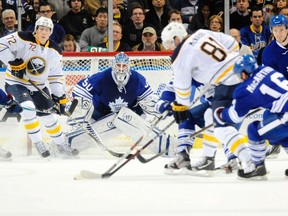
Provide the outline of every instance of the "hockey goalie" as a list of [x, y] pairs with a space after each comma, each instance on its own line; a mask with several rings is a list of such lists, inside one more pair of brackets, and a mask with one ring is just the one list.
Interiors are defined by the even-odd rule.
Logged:
[[73, 128], [66, 134], [69, 144], [80, 151], [80, 152], [96, 145], [95, 140], [91, 139], [91, 135], [95, 136], [99, 135], [104, 145], [110, 139], [121, 135], [125, 135], [134, 142], [143, 136], [142, 144], [146, 143], [153, 137], [159, 134], [159, 138], [146, 147], [154, 153], [158, 153], [167, 148], [166, 156], [172, 156], [174, 147], [177, 145], [175, 138], [161, 132], [153, 123], [159, 114], [155, 111], [155, 104], [159, 98], [153, 91], [151, 87], [144, 77], [136, 71], [130, 69], [129, 58], [125, 53], [121, 52], [112, 60], [112, 66], [103, 71], [94, 74], [85, 78], [77, 83], [73, 90], [72, 95], [75, 99], [78, 99], [78, 105], [73, 114], [74, 121], [68, 121], [68, 124]]

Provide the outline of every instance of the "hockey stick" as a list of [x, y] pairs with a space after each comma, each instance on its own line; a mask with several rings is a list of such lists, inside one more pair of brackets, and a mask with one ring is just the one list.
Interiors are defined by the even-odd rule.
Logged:
[[[122, 164], [117, 167], [117, 166], [120, 162], [112, 168], [110, 168], [105, 172], [102, 174], [97, 173], [85, 170], [83, 170], [81, 171], [79, 176], [76, 176], [76, 179], [82, 179], [80, 178], [87, 179], [98, 179], [109, 178], [124, 166], [130, 161], [136, 157], [148, 146], [153, 142], [162, 134], [169, 128], [173, 125], [175, 121], [171, 121], [168, 125], [166, 125], [164, 129], [158, 134], [156, 135], [152, 138], [144, 145], [133, 154], [130, 156], [126, 157], [126, 159]], [[138, 141], [140, 142], [139, 139]], [[130, 153], [129, 151], [128, 153]]]
[[[158, 153], [152, 157], [151, 158], [147, 158], [147, 159], [142, 156], [143, 155], [138, 155], [137, 157], [140, 162], [143, 163], [147, 163], [164, 154], [169, 151], [167, 150], [169, 149], [166, 149]], [[183, 142], [188, 140], [200, 134], [204, 131], [216, 125], [213, 123], [209, 125], [204, 127], [201, 129], [197, 131], [192, 134], [191, 133], [188, 137], [187, 136]], [[246, 118], [256, 113], [262, 109], [260, 108], [258, 108], [251, 112], [246, 115], [245, 118]]]
[[[89, 130], [88, 129], [83, 127], [76, 119], [71, 116], [71, 113], [67, 112], [69, 111], [65, 111], [65, 113], [68, 117], [70, 119], [79, 127], [89, 136], [93, 139], [99, 148], [103, 151], [105, 151], [109, 152], [112, 156], [117, 157], [121, 157], [125, 154], [121, 153], [118, 153], [111, 150], [106, 146], [104, 144], [99, 136], [93, 129], [90, 124], [88, 124]], [[58, 105], [54, 102], [50, 96], [36, 85], [33, 81], [29, 80], [28, 80], [30, 84], [34, 86], [38, 91], [42, 93], [43, 96], [51, 102], [52, 102], [54, 107], [58, 107]], [[93, 132], [93, 134], [90, 133]]]

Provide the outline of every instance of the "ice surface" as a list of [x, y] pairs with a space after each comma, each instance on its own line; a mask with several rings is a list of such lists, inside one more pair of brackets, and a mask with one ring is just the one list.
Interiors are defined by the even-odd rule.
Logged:
[[[117, 160], [83, 156], [79, 159], [53, 159], [49, 161], [42, 159], [36, 155], [28, 157], [14, 157], [12, 161], [0, 161], [0, 216], [7, 216], [13, 215], [22, 216], [41, 216], [52, 215], [67, 216], [106, 215], [112, 216], [127, 215], [140, 216], [144, 215], [151, 216], [187, 215], [192, 216], [232, 216], [244, 215], [279, 216], [288, 214], [288, 180], [284, 175], [285, 170], [288, 166], [288, 157], [282, 149], [279, 158], [267, 160], [266, 165], [269, 171], [268, 180], [259, 182], [243, 181], [237, 179], [236, 173], [232, 174], [216, 173], [215, 177], [175, 176], [168, 176], [163, 173], [164, 164], [171, 160], [167, 158], [159, 158], [146, 164], [142, 164], [136, 160], [130, 162], [116, 173], [110, 179], [86, 180], [74, 181], [73, 177], [83, 169], [101, 173], [106, 172]], [[219, 149], [217, 156], [217, 164], [225, 163], [225, 158]], [[193, 150], [192, 154], [193, 160], [201, 154], [201, 150]]]

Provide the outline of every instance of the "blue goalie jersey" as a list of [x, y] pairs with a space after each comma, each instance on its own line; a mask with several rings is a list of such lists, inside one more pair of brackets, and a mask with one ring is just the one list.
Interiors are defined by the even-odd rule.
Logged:
[[112, 75], [112, 68], [108, 68], [102, 72], [97, 73], [78, 82], [74, 89], [72, 93], [73, 97], [77, 96], [89, 99], [93, 101], [94, 108], [99, 112], [106, 114], [113, 112], [113, 113], [117, 113], [123, 106], [128, 107], [132, 109], [136, 107], [140, 101], [144, 99], [153, 93], [152, 89], [145, 79], [146, 78], [137, 72], [138, 71], [131, 70], [131, 75], [128, 82], [125, 87], [119, 88], [114, 81]]

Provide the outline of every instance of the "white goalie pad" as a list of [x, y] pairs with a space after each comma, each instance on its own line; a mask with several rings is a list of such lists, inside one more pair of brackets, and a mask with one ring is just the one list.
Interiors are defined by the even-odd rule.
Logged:
[[[94, 109], [92, 105], [92, 101], [86, 98], [76, 97], [74, 98], [78, 100], [78, 103], [72, 115], [72, 116], [78, 123], [82, 124], [90, 120]], [[67, 124], [71, 126], [73, 126], [78, 125], [72, 120], [68, 119]]]
[[[114, 137], [118, 136], [122, 134], [122, 132], [120, 131], [115, 127], [113, 122], [116, 116], [116, 114], [112, 113], [100, 119], [96, 122], [90, 124], [93, 130], [98, 134], [105, 145], [105, 142]], [[91, 147], [95, 147], [96, 145], [94, 140], [85, 132], [80, 128], [76, 128], [66, 134], [68, 141], [71, 145], [73, 147], [81, 151], [85, 150]], [[88, 124], [82, 124], [85, 128]]]
[[[152, 125], [147, 121], [132, 111], [128, 108], [122, 107], [120, 111], [114, 120], [114, 124], [117, 129], [136, 142], [141, 136], [145, 135], [141, 143], [144, 144], [148, 142], [155, 136], [160, 133], [160, 130], [156, 128], [152, 130]], [[159, 136], [159, 138], [149, 145], [147, 148], [154, 153], [158, 153], [165, 149], [170, 149], [166, 155], [167, 156], [174, 156], [177, 145], [177, 140], [176, 138], [164, 133], [164, 134]]]

